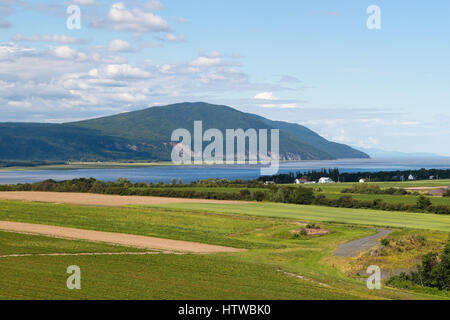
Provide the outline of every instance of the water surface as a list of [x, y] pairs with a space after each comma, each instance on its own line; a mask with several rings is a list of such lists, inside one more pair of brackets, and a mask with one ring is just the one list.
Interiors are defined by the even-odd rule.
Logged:
[[[104, 181], [114, 181], [122, 177], [127, 178], [133, 182], [162, 182], [167, 183], [174, 179], [180, 179], [185, 183], [204, 179], [215, 178], [232, 180], [237, 179], [248, 180], [260, 177], [260, 170], [259, 166], [241, 165], [231, 166], [157, 166], [138, 168], [106, 169], [48, 170], [12, 171], [0, 171], [0, 184], [32, 183], [50, 179], [58, 181], [79, 178], [93, 178]], [[368, 159], [325, 161], [285, 162], [280, 165], [280, 173], [284, 173], [334, 168], [338, 168], [342, 173], [386, 171], [430, 169], [450, 169], [450, 158], [437, 158], [435, 159]]]

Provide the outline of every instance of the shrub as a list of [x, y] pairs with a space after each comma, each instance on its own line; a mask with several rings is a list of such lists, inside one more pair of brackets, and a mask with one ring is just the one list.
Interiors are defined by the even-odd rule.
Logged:
[[242, 189], [244, 190], [240, 190], [240, 196], [243, 198], [245, 198], [249, 196], [250, 195], [250, 191], [247, 189]]
[[419, 208], [421, 210], [425, 210], [431, 206], [432, 204], [431, 200], [429, 198], [422, 195], [422, 196], [419, 197], [417, 201], [417, 208]]
[[390, 244], [390, 240], [386, 238], [385, 238], [381, 240], [381, 245], [385, 247], [389, 246]]
[[355, 184], [349, 189], [345, 189], [340, 192], [344, 193], [363, 194], [377, 194], [398, 195], [405, 195], [409, 193], [404, 189], [402, 188], [395, 188], [381, 189], [378, 185], [360, 184]]
[[327, 200], [325, 195], [321, 194], [320, 194], [316, 196], [314, 200], [314, 204], [319, 205], [324, 205], [326, 203], [326, 199]]
[[381, 209], [384, 203], [385, 202], [381, 199], [376, 199], [372, 201], [372, 208]]
[[260, 191], [256, 191], [251, 194], [252, 200], [254, 200], [260, 202], [264, 201], [266, 196], [264, 192]]
[[450, 290], [450, 239], [443, 251], [440, 255], [432, 252], [425, 255], [422, 259], [422, 265], [418, 267], [418, 272], [415, 272], [410, 275], [403, 274], [391, 278], [387, 283], [394, 286], [417, 285], [428, 287], [436, 288], [440, 290]]
[[450, 206], [440, 205], [436, 206], [429, 206], [426, 211], [437, 214], [441, 214], [450, 215]]

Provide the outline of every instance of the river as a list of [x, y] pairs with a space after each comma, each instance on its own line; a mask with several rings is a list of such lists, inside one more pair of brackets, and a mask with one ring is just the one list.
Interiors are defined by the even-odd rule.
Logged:
[[[243, 165], [234, 165], [232, 166], [156, 166], [136, 168], [108, 169], [47, 170], [11, 171], [0, 171], [0, 184], [32, 183], [50, 179], [58, 181], [79, 178], [88, 178], [92, 177], [98, 180], [109, 181], [116, 181], [119, 177], [127, 178], [133, 182], [162, 182], [167, 183], [174, 179], [180, 179], [185, 183], [209, 178], [230, 179], [241, 179], [246, 180], [259, 178], [261, 169], [257, 166]], [[427, 159], [368, 159], [325, 161], [315, 161], [287, 162], [280, 164], [280, 173], [284, 173], [313, 170], [337, 168], [342, 172], [369, 172], [425, 169], [450, 169], [450, 158], [429, 158]]]

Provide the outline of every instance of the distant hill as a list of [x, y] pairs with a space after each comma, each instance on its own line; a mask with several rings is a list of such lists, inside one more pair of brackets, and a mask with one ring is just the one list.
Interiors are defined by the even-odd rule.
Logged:
[[361, 148], [364, 152], [370, 155], [371, 157], [376, 158], [446, 158], [445, 156], [437, 155], [439, 154], [429, 153], [409, 153], [394, 151], [388, 151], [380, 149], [372, 148]]
[[203, 129], [217, 128], [222, 131], [233, 128], [250, 129], [280, 129], [280, 153], [283, 160], [329, 160], [341, 158], [370, 158], [367, 154], [345, 145], [330, 142], [308, 129], [299, 125], [282, 122], [276, 122], [251, 114], [244, 113], [229, 107], [200, 103], [183, 103], [162, 107], [154, 107], [138, 111], [85, 121], [61, 124], [15, 123], [0, 123], [0, 160], [70, 160], [93, 161], [126, 160], [169, 161], [172, 148], [170, 138], [174, 129], [183, 128], [193, 131], [193, 122], [199, 120], [203, 121]]

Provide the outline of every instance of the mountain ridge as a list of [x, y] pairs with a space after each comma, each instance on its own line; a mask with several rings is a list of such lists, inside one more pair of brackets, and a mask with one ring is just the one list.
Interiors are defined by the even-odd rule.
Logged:
[[127, 160], [169, 161], [173, 143], [169, 140], [174, 129], [184, 128], [192, 132], [194, 121], [202, 120], [204, 129], [216, 128], [224, 132], [225, 129], [280, 129], [280, 152], [281, 160], [331, 160], [341, 158], [370, 158], [367, 154], [345, 145], [341, 145], [328, 141], [309, 129], [299, 125], [270, 120], [253, 114], [245, 113], [227, 106], [213, 105], [201, 102], [194, 103], [182, 103], [165, 106], [148, 108], [136, 111], [88, 120], [59, 124], [21, 123], [0, 123], [0, 160], [79, 160], [92, 161]]

